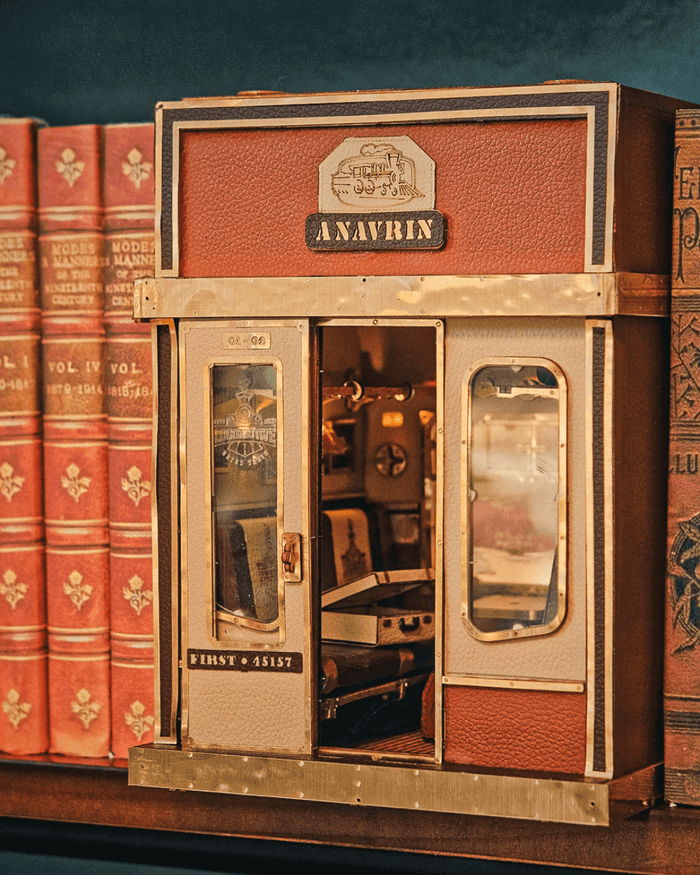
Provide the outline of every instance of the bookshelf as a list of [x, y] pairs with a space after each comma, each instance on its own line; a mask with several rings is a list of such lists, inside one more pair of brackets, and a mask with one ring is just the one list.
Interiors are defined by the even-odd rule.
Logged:
[[[277, 854], [280, 842], [289, 843], [296, 853], [305, 853], [320, 860], [330, 847], [342, 856], [342, 851], [407, 852], [414, 867], [436, 857], [444, 857], [444, 872], [465, 858], [540, 864], [546, 866], [593, 869], [654, 875], [695, 875], [700, 872], [700, 809], [662, 805], [611, 828], [602, 828], [338, 805], [128, 787], [122, 762], [100, 766], [94, 761], [52, 763], [41, 757], [32, 762], [18, 762], [6, 758], [0, 762], [0, 817], [15, 821], [0, 820], [0, 839], [7, 823], [34, 820], [83, 826], [87, 839], [96, 827], [109, 828], [122, 840], [142, 844], [147, 830], [164, 852], [177, 847], [184, 833], [195, 835], [201, 853], [221, 854], [220, 836], [256, 841], [256, 855]], [[374, 858], [374, 865], [382, 865], [382, 854]], [[31, 825], [22, 823], [22, 829], [31, 830]], [[80, 829], [71, 835], [81, 837]], [[219, 868], [225, 864], [217, 857]]]

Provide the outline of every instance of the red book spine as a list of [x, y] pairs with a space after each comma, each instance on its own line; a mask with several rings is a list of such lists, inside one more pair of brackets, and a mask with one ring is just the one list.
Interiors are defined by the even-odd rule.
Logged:
[[150, 325], [133, 322], [133, 281], [138, 277], [153, 276], [155, 248], [154, 219], [154, 129], [152, 124], [110, 125], [105, 128], [104, 180], [106, 269], [105, 278], [105, 319], [106, 341], [105, 377], [109, 451], [109, 512], [111, 613], [112, 749], [116, 758], [127, 758], [129, 746], [154, 741], [154, 632], [151, 525], [152, 409], [153, 397]]
[[668, 513], [668, 559], [664, 699], [666, 796], [671, 802], [700, 805], [700, 213], [700, 111], [682, 110], [677, 113], [674, 176], [672, 289], [671, 296], [670, 447]]
[[0, 709], [0, 750], [17, 756], [43, 753], [48, 749], [43, 503], [40, 384], [41, 380], [41, 341], [39, 297], [36, 262], [36, 123], [30, 119], [0, 119]]
[[103, 396], [103, 364], [104, 342], [103, 313], [104, 233], [101, 177], [102, 129], [95, 125], [41, 129], [38, 139], [39, 246], [42, 302], [44, 415], [44, 461], [49, 670], [50, 752], [76, 756], [104, 757], [110, 753], [108, 529], [107, 435]]

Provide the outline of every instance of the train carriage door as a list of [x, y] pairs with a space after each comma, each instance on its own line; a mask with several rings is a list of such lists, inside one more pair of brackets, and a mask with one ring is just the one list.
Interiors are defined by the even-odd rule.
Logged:
[[183, 743], [242, 751], [309, 755], [313, 745], [311, 716], [312, 686], [309, 595], [310, 571], [308, 470], [312, 440], [310, 434], [310, 338], [308, 321], [182, 321], [180, 325], [182, 505], [182, 589]]
[[445, 656], [443, 677], [445, 762], [583, 774], [586, 759], [587, 679], [585, 465], [571, 462], [586, 459], [585, 428], [587, 356], [585, 319], [533, 319], [485, 318], [449, 321], [446, 336], [446, 409], [449, 419], [445, 447], [446, 482], [445, 497]]

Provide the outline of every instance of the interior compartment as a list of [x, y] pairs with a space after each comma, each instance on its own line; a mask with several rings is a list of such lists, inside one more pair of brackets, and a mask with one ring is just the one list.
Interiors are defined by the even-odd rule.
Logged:
[[436, 329], [424, 325], [326, 325], [320, 329], [321, 367], [321, 496], [319, 521], [321, 612], [319, 743], [322, 754], [342, 755], [343, 749], [402, 758], [434, 758], [434, 716], [433, 694], [435, 606], [434, 563], [435, 550], [436, 412]]

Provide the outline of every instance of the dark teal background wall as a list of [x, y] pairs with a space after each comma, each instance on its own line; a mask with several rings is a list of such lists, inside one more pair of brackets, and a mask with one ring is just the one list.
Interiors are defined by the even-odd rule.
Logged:
[[519, 84], [561, 78], [608, 80], [700, 102], [700, 4], [695, 0], [473, 0], [216, 0], [62, 0], [0, 0], [0, 112], [38, 115], [53, 125], [150, 120], [155, 102], [196, 96], [227, 95], [250, 89], [297, 91]]

